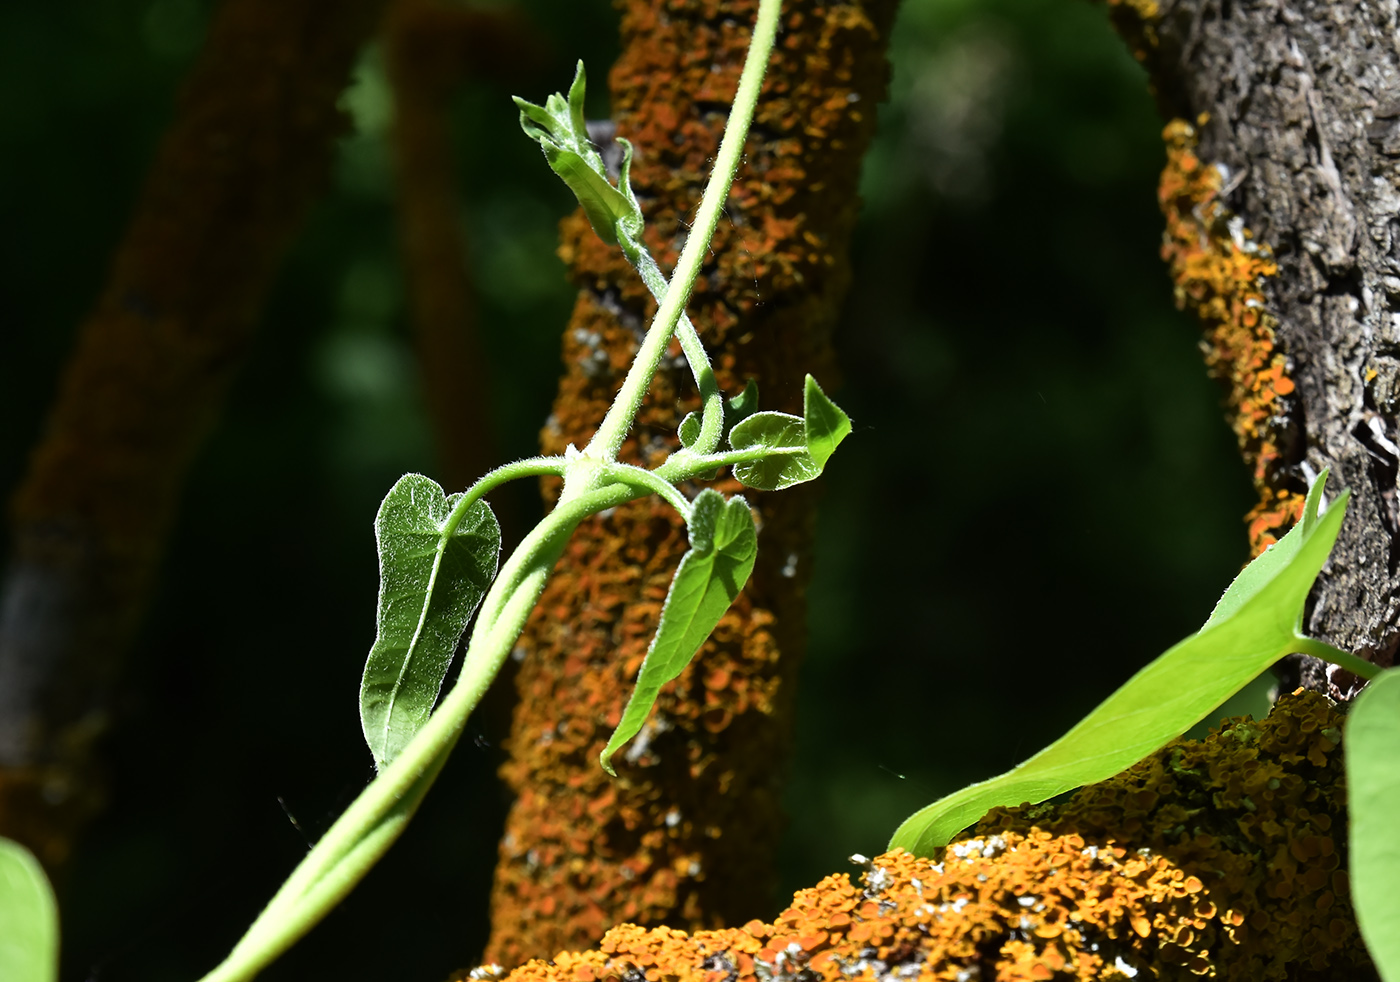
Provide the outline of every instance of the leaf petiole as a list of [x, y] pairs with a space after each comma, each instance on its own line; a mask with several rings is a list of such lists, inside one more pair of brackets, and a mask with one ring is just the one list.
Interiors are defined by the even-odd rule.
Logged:
[[1295, 640], [1295, 651], [1314, 656], [1331, 663], [1357, 676], [1367, 680], [1374, 680], [1384, 671], [1380, 666], [1366, 661], [1353, 654], [1344, 651], [1318, 639], [1298, 634]]

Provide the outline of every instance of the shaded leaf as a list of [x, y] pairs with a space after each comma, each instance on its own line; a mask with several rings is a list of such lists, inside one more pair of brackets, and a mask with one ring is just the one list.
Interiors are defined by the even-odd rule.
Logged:
[[757, 551], [756, 529], [751, 511], [743, 496], [736, 496], [726, 502], [721, 494], [707, 487], [696, 496], [689, 525], [690, 548], [683, 557], [674, 576], [660, 618], [657, 631], [639, 672], [637, 683], [618, 726], [601, 755], [600, 762], [609, 775], [615, 773], [609, 761], [618, 749], [641, 730], [663, 685], [680, 675], [747, 582], [755, 563]]
[[806, 443], [809, 454], [819, 471], [823, 468], [839, 443], [851, 432], [852, 426], [849, 417], [826, 396], [810, 373], [806, 377], [804, 393], [804, 416]]
[[759, 400], [759, 391], [757, 382], [753, 379], [748, 379], [743, 390], [738, 394], [728, 399], [725, 405], [724, 421], [726, 430], [730, 430], [735, 425], [756, 412]]
[[[1344, 492], [1321, 519], [1316, 512], [1326, 473], [1317, 480], [1305, 503], [1304, 518], [1273, 550], [1285, 558], [1282, 563], [1262, 555], [1240, 574], [1250, 589], [1224, 595], [1231, 600], [1225, 612], [1218, 611], [1200, 632], [1180, 642], [1141, 670], [1059, 740], [1007, 773], [957, 792], [915, 813], [900, 826], [889, 844], [923, 856], [932, 855], [993, 807], [1037, 803], [1074, 788], [1107, 779], [1159, 749], [1296, 647], [1306, 597], [1335, 540], [1343, 520], [1348, 493]], [[1266, 574], [1250, 572], [1261, 561]]]
[[445, 525], [461, 495], [445, 496], [439, 484], [419, 474], [402, 476], [384, 499], [375, 522], [380, 562], [380, 586], [377, 617], [377, 636], [364, 669], [360, 700], [363, 731], [379, 769], [391, 762], [430, 716], [458, 642], [496, 572], [500, 548], [500, 529], [486, 501], [476, 501], [449, 535]]
[[622, 225], [623, 234], [636, 238], [643, 226], [643, 217], [630, 185], [630, 167], [633, 151], [629, 141], [619, 140], [623, 148], [619, 186], [614, 187], [608, 179], [602, 157], [588, 138], [583, 110], [586, 82], [585, 65], [580, 61], [567, 99], [558, 93], [549, 96], [543, 107], [514, 96], [521, 113], [520, 120], [523, 131], [539, 143], [551, 168], [573, 192], [598, 236], [609, 245], [618, 245], [618, 223]]
[[53, 891], [39, 862], [23, 845], [0, 836], [0, 978], [8, 982], [54, 982], [58, 976], [58, 951], [59, 933], [57, 905]]
[[1357, 921], [1368, 950], [1384, 982], [1400, 982], [1400, 852], [1400, 753], [1400, 669], [1389, 669], [1368, 684], [1356, 701], [1346, 721], [1344, 737], [1349, 824], [1351, 892]]

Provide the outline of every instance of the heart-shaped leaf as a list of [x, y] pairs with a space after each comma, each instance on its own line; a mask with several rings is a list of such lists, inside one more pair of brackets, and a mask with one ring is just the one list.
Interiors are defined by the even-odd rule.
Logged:
[[448, 519], [461, 495], [445, 496], [439, 484], [424, 476], [408, 473], [395, 484], [382, 503], [375, 524], [380, 563], [377, 636], [366, 662], [360, 696], [362, 728], [379, 769], [389, 764], [427, 720], [436, 701], [457, 644], [496, 572], [500, 549], [500, 529], [487, 502], [479, 500], [469, 507], [455, 528], [448, 529]]
[[[778, 490], [817, 478], [838, 444], [851, 432], [850, 420], [843, 411], [827, 398], [812, 376], [807, 375], [804, 392], [804, 418], [773, 411], [751, 412], [730, 430], [729, 443], [734, 450], [762, 449], [768, 451], [763, 457], [734, 465], [734, 476], [745, 485], [760, 490]], [[757, 391], [754, 385], [753, 403], [756, 403]], [[747, 387], [741, 398], [749, 394]]]
[[1400, 669], [1388, 669], [1368, 684], [1357, 699], [1347, 719], [1344, 734], [1349, 825], [1351, 893], [1357, 921], [1368, 950], [1384, 982], [1400, 982], [1400, 868], [1400, 837], [1396, 834], [1400, 805], [1400, 696]]
[[23, 845], [0, 836], [0, 978], [8, 982], [54, 982], [58, 976], [59, 931], [57, 905], [52, 888], [39, 862]]
[[900, 826], [889, 844], [920, 855], [931, 856], [993, 807], [1039, 802], [1079, 786], [1102, 781], [1127, 768], [1176, 737], [1282, 657], [1297, 650], [1301, 620], [1308, 592], [1329, 554], [1343, 521], [1348, 493], [1343, 492], [1322, 518], [1317, 513], [1327, 472], [1317, 479], [1305, 502], [1303, 519], [1273, 548], [1244, 569], [1226, 593], [1202, 631], [1177, 644], [1142, 669], [1059, 740], [1009, 772], [954, 793], [915, 813]]
[[729, 438], [731, 447], [736, 450], [761, 448], [770, 452], [767, 456], [734, 465], [734, 475], [746, 486], [760, 490], [778, 490], [816, 478], [821, 471], [807, 451], [804, 419], [793, 415], [770, 411], [751, 414], [732, 429]]
[[693, 503], [689, 529], [690, 548], [683, 557], [674, 576], [660, 618], [657, 631], [639, 672], [637, 683], [618, 726], [601, 755], [600, 762], [608, 774], [616, 774], [609, 761], [618, 749], [640, 731], [653, 707], [662, 686], [678, 676], [694, 656], [749, 579], [757, 554], [756, 528], [750, 508], [741, 495], [726, 502], [721, 494], [708, 488], [701, 491]]
[[521, 111], [520, 122], [525, 133], [540, 144], [550, 166], [575, 195], [598, 236], [609, 245], [618, 245], [618, 223], [622, 224], [623, 233], [635, 239], [643, 227], [643, 217], [630, 185], [631, 144], [625, 140], [618, 141], [623, 147], [619, 186], [615, 187], [609, 182], [603, 160], [588, 137], [583, 109], [586, 81], [585, 65], [580, 61], [567, 99], [558, 93], [549, 96], [543, 107], [517, 97], [513, 99]]

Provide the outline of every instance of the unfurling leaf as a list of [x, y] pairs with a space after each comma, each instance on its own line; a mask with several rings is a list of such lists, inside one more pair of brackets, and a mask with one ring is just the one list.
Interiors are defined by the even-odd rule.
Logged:
[[377, 616], [377, 636], [364, 669], [360, 699], [362, 728], [380, 770], [394, 759], [429, 718], [460, 637], [495, 575], [500, 551], [500, 530], [494, 515], [485, 501], [474, 502], [450, 534], [445, 525], [461, 495], [445, 496], [439, 484], [420, 474], [402, 476], [385, 498], [375, 521], [380, 563], [380, 586]]
[[1327, 475], [1324, 470], [1306, 499], [1303, 518], [1281, 541], [1240, 573], [1200, 632], [1185, 639], [1148, 664], [1059, 740], [1007, 773], [961, 790], [918, 811], [899, 827], [889, 844], [925, 857], [934, 854], [993, 807], [1037, 803], [1074, 788], [1107, 779], [1134, 764], [1178, 736], [1279, 659], [1295, 651], [1306, 598], [1337, 537], [1345, 512], [1348, 493], [1344, 491], [1320, 519], [1317, 512]]
[[1400, 686], [1400, 669], [1389, 669], [1368, 684], [1356, 701], [1345, 723], [1344, 738], [1350, 851], [1349, 863], [1352, 899], [1358, 926], [1383, 982], [1400, 982], [1400, 888], [1400, 838], [1396, 834], [1400, 805]]
[[625, 140], [617, 141], [624, 147], [618, 187], [609, 183], [603, 159], [588, 138], [583, 110], [586, 82], [584, 66], [580, 60], [567, 100], [558, 92], [547, 98], [545, 106], [536, 105], [518, 97], [513, 99], [521, 111], [520, 122], [525, 133], [540, 144], [550, 166], [575, 195], [598, 236], [609, 245], [618, 245], [618, 223], [629, 238], [638, 237], [643, 226], [643, 217], [630, 185], [631, 144]]
[[[734, 465], [734, 474], [744, 485], [760, 490], [778, 490], [817, 478], [838, 444], [851, 432], [850, 420], [843, 411], [827, 398], [813, 378], [808, 374], [804, 392], [804, 418], [772, 411], [753, 412], [732, 428], [728, 439], [733, 450], [761, 448], [770, 452], [764, 457]], [[756, 403], [757, 393], [755, 385], [752, 403]], [[747, 387], [740, 399], [748, 395]]]
[[0, 978], [8, 982], [55, 982], [58, 976], [59, 931], [57, 905], [52, 888], [38, 860], [23, 845], [0, 836]]
[[726, 502], [721, 494], [709, 488], [700, 491], [694, 502], [689, 527], [690, 548], [681, 559], [664, 604], [656, 634], [641, 667], [636, 685], [618, 726], [601, 755], [600, 762], [609, 775], [615, 773], [609, 761], [618, 749], [641, 730], [663, 685], [677, 677], [689, 663], [746, 583], [754, 567], [757, 551], [756, 529], [751, 511], [743, 497], [735, 496]]

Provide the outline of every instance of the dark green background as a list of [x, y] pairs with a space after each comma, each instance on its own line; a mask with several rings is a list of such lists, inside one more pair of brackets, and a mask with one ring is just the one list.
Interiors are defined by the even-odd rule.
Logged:
[[[857, 851], [874, 854], [906, 813], [961, 784], [1004, 769], [1040, 747], [1158, 651], [1196, 627], [1246, 554], [1240, 516], [1250, 503], [1248, 482], [1197, 354], [1197, 329], [1171, 306], [1153, 190], [1163, 154], [1145, 80], [1097, 6], [1065, 0], [909, 0], [894, 40], [894, 93], [865, 173], [865, 211], [855, 250], [856, 280], [838, 337], [846, 379], [837, 395], [857, 427], [828, 469], [789, 807], [793, 821], [782, 855], [785, 890], [812, 883]], [[392, 221], [383, 80], [371, 59], [351, 100], [361, 127], [342, 147], [334, 183], [285, 263], [227, 413], [192, 473], [159, 594], [129, 667], [108, 749], [113, 781], [110, 807], [86, 838], [63, 890], [65, 980], [191, 980], [215, 964], [306, 848], [370, 776], [355, 709], [359, 672], [372, 637], [376, 568], [371, 522], [380, 498], [401, 471], [435, 469], [408, 336]], [[208, 17], [201, 0], [10, 0], [0, 12], [0, 490], [18, 482], [77, 323], [92, 301]], [[494, 779], [509, 701], [498, 696], [480, 717], [409, 833], [349, 901], [264, 978], [436, 980], [478, 956], [504, 795]], [[558, 340], [573, 299], [552, 248], [569, 199], [517, 128], [506, 89], [485, 83], [463, 88], [457, 107], [462, 184], [492, 381], [490, 427], [503, 459], [531, 453], [559, 372]], [[603, 0], [528, 0], [551, 56], [520, 93], [536, 99], [567, 83], [577, 56], [600, 69], [615, 56], [615, 14]], [[538, 512], [532, 488], [523, 484], [515, 508]], [[755, 898], [755, 916], [780, 907]]]

